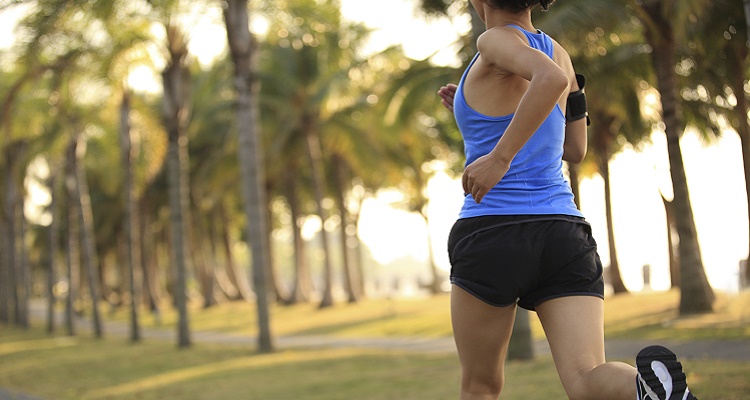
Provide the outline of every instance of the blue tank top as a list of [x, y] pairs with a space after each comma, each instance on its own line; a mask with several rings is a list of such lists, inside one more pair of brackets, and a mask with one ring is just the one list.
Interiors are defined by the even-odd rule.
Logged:
[[[509, 171], [493, 189], [477, 205], [470, 193], [466, 197], [458, 218], [465, 218], [489, 215], [546, 215], [553, 214], [583, 217], [582, 213], [576, 207], [572, 191], [562, 172], [562, 160], [566, 121], [561, 109], [557, 104], [540, 127], [518, 153], [512, 162]], [[495, 117], [482, 114], [471, 108], [466, 102], [463, 85], [467, 75], [479, 56], [478, 52], [461, 78], [454, 101], [454, 115], [464, 141], [466, 161], [467, 166], [478, 158], [489, 153], [496, 145], [508, 127], [513, 115]], [[529, 32], [516, 25], [510, 25], [525, 34], [531, 47], [540, 50], [552, 58], [554, 46], [551, 38], [542, 32], [535, 33]]]

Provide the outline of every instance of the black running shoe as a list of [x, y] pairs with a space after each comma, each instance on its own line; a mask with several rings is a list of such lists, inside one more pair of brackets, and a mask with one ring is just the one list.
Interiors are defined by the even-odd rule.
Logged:
[[649, 346], [640, 351], [636, 359], [638, 374], [637, 386], [639, 399], [644, 400], [698, 400], [688, 390], [686, 379], [681, 363], [677, 361], [676, 355], [667, 348], [660, 346]]

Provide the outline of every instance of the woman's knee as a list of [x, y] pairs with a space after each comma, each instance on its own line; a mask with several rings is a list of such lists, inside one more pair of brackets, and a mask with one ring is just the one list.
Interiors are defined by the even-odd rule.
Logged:
[[634, 384], [636, 375], [635, 370], [632, 366], [618, 362], [607, 362], [590, 369], [581, 369], [575, 377], [568, 376], [563, 382], [566, 393], [571, 400], [612, 399], [629, 399], [634, 397], [635, 393]]
[[464, 372], [462, 380], [462, 393], [471, 394], [474, 396], [486, 396], [495, 399], [500, 395], [504, 384], [504, 378], [502, 373], [496, 374], [477, 373], [473, 374]]

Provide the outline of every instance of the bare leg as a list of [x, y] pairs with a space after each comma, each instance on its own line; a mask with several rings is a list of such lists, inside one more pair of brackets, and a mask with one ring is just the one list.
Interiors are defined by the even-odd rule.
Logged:
[[451, 294], [451, 311], [454, 336], [462, 369], [461, 400], [497, 400], [503, 385], [504, 375], [504, 363], [512, 330], [515, 313], [515, 306], [503, 307], [492, 306], [482, 301], [460, 288], [454, 285]]
[[603, 300], [597, 297], [587, 296], [572, 296], [549, 300], [535, 308], [544, 328], [560, 378], [569, 398], [575, 400], [596, 399], [621, 400], [634, 400], [636, 396], [636, 380], [637, 370], [628, 364], [617, 362], [605, 362], [603, 322]]

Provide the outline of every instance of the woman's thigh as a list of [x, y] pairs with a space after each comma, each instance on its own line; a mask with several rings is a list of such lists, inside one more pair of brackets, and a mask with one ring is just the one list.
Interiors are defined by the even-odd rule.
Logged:
[[454, 284], [451, 294], [451, 317], [456, 344], [463, 371], [464, 379], [491, 380], [502, 381], [503, 369], [509, 341], [511, 336], [516, 309], [515, 305], [504, 307], [492, 306], [479, 299]]
[[582, 375], [587, 373], [605, 362], [604, 332], [603, 321], [603, 300], [597, 297], [589, 296], [570, 296], [552, 299], [537, 306], [536, 310], [546, 334], [558, 372], [564, 386], [568, 388], [580, 379]]

